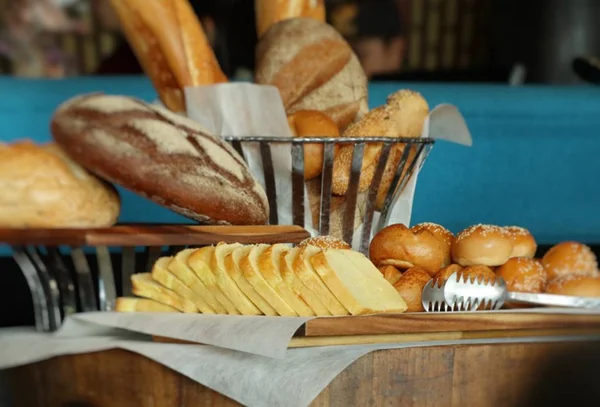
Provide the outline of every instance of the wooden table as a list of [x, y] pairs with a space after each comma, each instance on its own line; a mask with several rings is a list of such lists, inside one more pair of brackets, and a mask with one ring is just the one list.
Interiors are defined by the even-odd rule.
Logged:
[[[509, 344], [431, 347], [377, 351], [360, 358], [335, 379], [317, 398], [312, 405], [321, 407], [330, 406], [507, 406], [598, 405], [600, 398], [600, 385], [597, 374], [600, 363], [600, 342], [562, 342], [558, 343]], [[98, 407], [107, 406], [131, 407], [150, 406], [238, 406], [235, 402], [142, 356], [121, 349], [89, 354], [59, 357], [32, 365], [11, 369], [8, 374], [11, 382], [15, 406], [45, 406], [49, 407], [82, 406]]]

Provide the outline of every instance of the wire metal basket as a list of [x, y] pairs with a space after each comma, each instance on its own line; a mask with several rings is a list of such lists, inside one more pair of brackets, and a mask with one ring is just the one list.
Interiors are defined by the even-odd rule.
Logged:
[[[363, 153], [367, 145], [381, 145], [381, 152], [375, 164], [376, 168], [364, 201], [364, 208], [360, 208], [362, 216], [361, 222], [363, 227], [360, 239], [359, 251], [366, 255], [372, 234], [377, 232], [388, 224], [392, 204], [404, 189], [413, 174], [419, 171], [436, 140], [429, 138], [400, 138], [378, 137], [334, 138], [292, 138], [252, 137], [225, 137], [243, 157], [243, 148], [250, 144], [258, 145], [262, 163], [266, 190], [270, 208], [270, 224], [278, 224], [277, 206], [278, 202], [278, 192], [276, 188], [274, 163], [270, 146], [277, 144], [285, 144], [290, 146], [292, 161], [291, 183], [292, 187], [292, 217], [294, 225], [305, 226], [305, 209], [304, 146], [310, 143], [323, 144], [323, 162], [320, 180], [320, 203], [317, 229], [320, 235], [331, 235], [331, 204], [335, 196], [332, 191], [334, 159], [336, 146], [354, 145], [348, 189], [345, 195], [345, 201], [341, 236], [336, 236], [351, 244], [355, 228], [355, 221], [359, 192]], [[384, 172], [394, 146], [402, 147], [403, 151], [388, 191], [377, 223], [373, 224], [374, 214], [376, 210], [376, 200]]]

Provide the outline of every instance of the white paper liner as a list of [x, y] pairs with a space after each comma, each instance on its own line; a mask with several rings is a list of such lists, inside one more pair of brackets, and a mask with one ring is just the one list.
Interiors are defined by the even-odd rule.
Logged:
[[[247, 83], [231, 83], [208, 86], [185, 88], [187, 116], [198, 122], [218, 136], [248, 137], [252, 136], [275, 137], [292, 137], [283, 105], [277, 87]], [[448, 104], [443, 104], [432, 109], [425, 122], [422, 136], [437, 139], [441, 139], [469, 146], [473, 143], [464, 119], [456, 107]], [[279, 224], [293, 224], [292, 214], [291, 149], [290, 144], [274, 144], [270, 146], [273, 162], [277, 200], [277, 208], [270, 208], [277, 211]], [[415, 189], [418, 174], [416, 173], [391, 208], [389, 223], [399, 223], [410, 224]], [[265, 187], [263, 167], [258, 145], [243, 144], [245, 158], [252, 174]], [[313, 226], [312, 217], [308, 200], [308, 193], [305, 187], [305, 229], [317, 236], [318, 232]], [[359, 249], [362, 226], [355, 231], [353, 238], [353, 249]], [[373, 226], [379, 219], [379, 213], [375, 212]]]
[[23, 330], [5, 329], [0, 331], [0, 370], [41, 361], [57, 356], [92, 352], [118, 348], [138, 353], [172, 369], [213, 390], [250, 407], [275, 406], [297, 407], [308, 406], [331, 381], [357, 359], [370, 352], [377, 350], [432, 346], [461, 345], [478, 345], [500, 343], [544, 343], [566, 341], [600, 341], [600, 335], [508, 338], [416, 342], [412, 343], [290, 349], [283, 360], [209, 346], [167, 344], [105, 336], [101, 337], [63, 338], [50, 334]]

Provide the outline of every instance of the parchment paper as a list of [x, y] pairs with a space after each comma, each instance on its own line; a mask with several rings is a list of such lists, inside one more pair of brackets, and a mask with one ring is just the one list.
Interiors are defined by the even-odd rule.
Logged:
[[[283, 105], [278, 91], [275, 87], [248, 83], [231, 83], [216, 85], [186, 88], [185, 92], [188, 116], [219, 136], [229, 136], [248, 137], [253, 136], [276, 137], [292, 137]], [[422, 136], [443, 140], [470, 146], [473, 141], [463, 117], [454, 105], [443, 104], [432, 109], [424, 124]], [[277, 208], [270, 208], [277, 211], [279, 224], [292, 224], [292, 193], [291, 170], [292, 166], [290, 146], [282, 144], [271, 144], [271, 152], [274, 167], [277, 201]], [[415, 173], [405, 189], [392, 205], [389, 222], [410, 224], [412, 208], [418, 173]], [[259, 149], [257, 144], [244, 143], [244, 155], [251, 172], [260, 183], [265, 187], [263, 167]], [[318, 232], [313, 226], [311, 210], [305, 210], [305, 229], [315, 236]], [[353, 235], [353, 247], [358, 250], [362, 226]], [[309, 208], [308, 193], [305, 188], [305, 208]], [[375, 212], [374, 222], [379, 221], [379, 214]]]
[[[102, 327], [118, 328], [149, 335], [155, 335], [207, 344], [244, 352], [275, 358], [283, 358], [291, 338], [300, 326], [312, 318], [300, 317], [283, 317], [219, 315], [148, 313], [91, 312], [77, 314], [70, 316], [58, 332], [58, 336], [75, 336], [89, 333], [90, 326], [79, 323], [84, 322], [96, 324]], [[106, 334], [106, 331], [94, 331], [93, 334]]]
[[349, 365], [362, 356], [375, 350], [462, 344], [473, 345], [496, 343], [519, 343], [600, 340], [600, 336], [564, 336], [537, 338], [529, 337], [496, 340], [492, 339], [376, 345], [290, 349], [284, 359], [277, 359], [205, 345], [185, 345], [154, 343], [148, 341], [106, 336], [71, 339], [29, 331], [0, 329], [0, 369], [8, 368], [44, 360], [55, 356], [90, 352], [118, 348], [138, 353], [166, 366], [194, 380], [249, 407], [308, 406], [330, 382]]

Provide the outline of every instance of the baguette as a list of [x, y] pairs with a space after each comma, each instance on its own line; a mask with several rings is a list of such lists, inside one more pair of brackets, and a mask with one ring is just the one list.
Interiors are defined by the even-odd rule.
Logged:
[[206, 305], [210, 307], [215, 314], [227, 314], [226, 310], [201, 280], [187, 264], [188, 257], [197, 249], [185, 249], [176, 254], [168, 265], [168, 269], [176, 276], [187, 286], [206, 302]]
[[188, 1], [189, 0], [111, 0], [111, 4], [117, 15], [126, 37], [142, 67], [151, 80], [165, 106], [176, 112], [186, 112], [186, 107], [183, 89], [187, 86], [209, 85], [226, 81], [200, 23]]
[[383, 277], [373, 264], [360, 253], [348, 250], [329, 249], [320, 251], [311, 257], [311, 263], [326, 285], [335, 295], [342, 304], [349, 310], [352, 315], [358, 315], [382, 313], [403, 312], [407, 309], [407, 305], [398, 292]]
[[211, 269], [215, 275], [217, 284], [226, 297], [232, 302], [242, 315], [261, 315], [261, 311], [257, 308], [241, 290], [226, 270], [225, 257], [230, 254], [234, 249], [243, 247], [241, 244], [229, 244], [219, 243], [214, 249], [210, 265]]
[[165, 287], [154, 281], [150, 273], [133, 274], [131, 278], [132, 286], [132, 292], [137, 296], [153, 300], [162, 304], [167, 305], [185, 313], [198, 313], [198, 309], [194, 303], [182, 297], [173, 291]]
[[155, 263], [152, 269], [151, 274], [153, 279], [167, 288], [172, 290], [184, 298], [194, 303], [200, 312], [206, 314], [214, 314], [215, 312], [206, 302], [205, 300], [186, 285], [171, 272], [170, 272], [168, 267], [172, 260], [172, 257], [160, 257]]
[[179, 313], [179, 311], [173, 307], [166, 305], [150, 299], [142, 298], [124, 297], [120, 297], [116, 299], [115, 310], [117, 312], [148, 312]]
[[187, 259], [187, 264], [200, 279], [217, 300], [224, 308], [228, 314], [235, 315], [240, 315], [240, 313], [233, 303], [223, 292], [219, 286], [215, 272], [211, 269], [211, 263], [215, 248], [213, 245], [195, 250]]
[[240, 261], [240, 268], [244, 277], [263, 298], [266, 301], [276, 310], [279, 315], [284, 316], [298, 316], [298, 314], [277, 292], [266, 280], [262, 274], [258, 262], [259, 256], [268, 249], [270, 245], [261, 244], [252, 247], [246, 256], [242, 257]]
[[226, 255], [224, 260], [225, 270], [235, 282], [239, 288], [247, 297], [264, 315], [271, 316], [277, 316], [278, 314], [276, 310], [264, 299], [244, 277], [240, 267], [240, 263], [242, 258], [246, 257], [252, 248], [252, 246], [242, 246], [235, 249]]
[[312, 265], [310, 258], [322, 250], [313, 246], [307, 246], [300, 249], [297, 257], [292, 266], [295, 274], [305, 285], [311, 291], [320, 299], [332, 315], [349, 315], [348, 311], [343, 304], [339, 301], [328, 287], [324, 283], [321, 278]]
[[315, 316], [315, 312], [304, 302], [300, 296], [295, 293], [282, 277], [280, 268], [281, 262], [281, 256], [285, 254], [289, 248], [283, 244], [276, 244], [269, 247], [258, 256], [258, 265], [263, 277], [267, 282], [292, 309], [300, 316]]
[[283, 279], [290, 287], [314, 312], [318, 316], [331, 316], [332, 314], [314, 292], [308, 289], [306, 285], [295, 275], [293, 265], [298, 257], [300, 250], [301, 249], [296, 247], [289, 250], [287, 252], [281, 253], [280, 264], [281, 275]]

